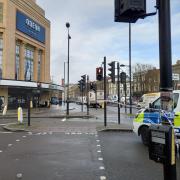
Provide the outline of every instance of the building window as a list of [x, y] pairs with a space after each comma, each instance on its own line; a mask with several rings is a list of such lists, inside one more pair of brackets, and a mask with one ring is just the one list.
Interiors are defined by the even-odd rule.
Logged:
[[3, 41], [2, 34], [0, 34], [0, 79], [2, 79], [3, 63]]
[[0, 3], [0, 23], [3, 23], [3, 3]]
[[18, 80], [19, 80], [20, 64], [20, 45], [16, 44], [16, 53], [15, 66], [15, 79]]
[[38, 54], [38, 80], [40, 83], [41, 79], [41, 69], [42, 55], [42, 51], [39, 51]]
[[33, 64], [34, 56], [34, 50], [27, 48], [25, 50], [25, 80], [28, 81], [32, 81], [33, 79], [33, 71], [34, 67], [33, 69], [34, 63]]

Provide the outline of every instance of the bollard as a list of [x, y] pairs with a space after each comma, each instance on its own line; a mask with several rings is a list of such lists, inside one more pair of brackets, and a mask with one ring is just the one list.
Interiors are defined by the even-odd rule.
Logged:
[[7, 105], [5, 105], [3, 111], [3, 116], [5, 116], [7, 112]]
[[23, 123], [23, 111], [21, 107], [19, 107], [18, 110], [18, 121], [19, 123]]
[[33, 103], [34, 102], [30, 101], [30, 108], [33, 108]]

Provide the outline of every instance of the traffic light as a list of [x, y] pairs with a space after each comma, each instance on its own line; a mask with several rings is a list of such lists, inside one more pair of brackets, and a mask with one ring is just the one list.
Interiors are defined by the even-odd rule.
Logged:
[[134, 23], [140, 18], [144, 18], [144, 17], [146, 13], [146, 0], [115, 0], [115, 22], [123, 22]]
[[101, 81], [103, 80], [103, 68], [102, 67], [98, 67], [97, 69], [96, 67], [96, 80]]
[[83, 75], [82, 77], [81, 75], [83, 87], [85, 88], [86, 84], [86, 75]]
[[79, 82], [78, 80], [78, 86], [81, 92], [83, 91], [83, 85], [82, 78]]
[[90, 90], [96, 91], [96, 84], [92, 82], [90, 82]]
[[121, 72], [120, 76], [121, 80], [121, 84], [125, 84], [126, 82], [126, 73], [125, 72]]
[[110, 71], [110, 74], [107, 74], [111, 77], [112, 83], [115, 83], [115, 61], [112, 62], [107, 64], [111, 67], [107, 69]]

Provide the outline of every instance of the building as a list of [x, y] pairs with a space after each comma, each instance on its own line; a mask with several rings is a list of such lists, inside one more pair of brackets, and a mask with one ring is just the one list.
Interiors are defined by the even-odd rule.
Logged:
[[174, 81], [173, 79], [173, 85], [174, 89], [180, 90], [180, 60], [177, 60], [176, 65], [175, 63], [172, 67], [173, 72], [174, 76], [173, 74]]
[[[155, 68], [144, 71], [140, 71], [133, 74], [133, 95], [136, 96], [141, 96], [146, 93], [155, 92], [159, 92], [160, 90], [160, 70]], [[172, 65], [173, 79], [173, 89], [175, 90], [180, 89], [180, 60], [179, 60], [175, 63], [177, 64]]]
[[62, 91], [62, 87], [50, 84], [50, 21], [45, 18], [45, 11], [40, 7], [36, 4], [36, 0], [0, 0], [0, 96], [4, 103], [10, 107], [13, 106], [23, 106], [27, 105], [27, 96], [30, 96], [34, 103], [47, 103], [52, 96], [59, 96], [60, 91]]

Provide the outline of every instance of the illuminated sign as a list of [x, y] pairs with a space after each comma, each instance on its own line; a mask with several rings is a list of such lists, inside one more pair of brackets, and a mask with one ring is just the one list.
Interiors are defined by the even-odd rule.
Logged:
[[16, 16], [16, 29], [32, 38], [42, 43], [45, 43], [45, 28], [39, 24], [23, 13], [19, 11], [17, 11]]

